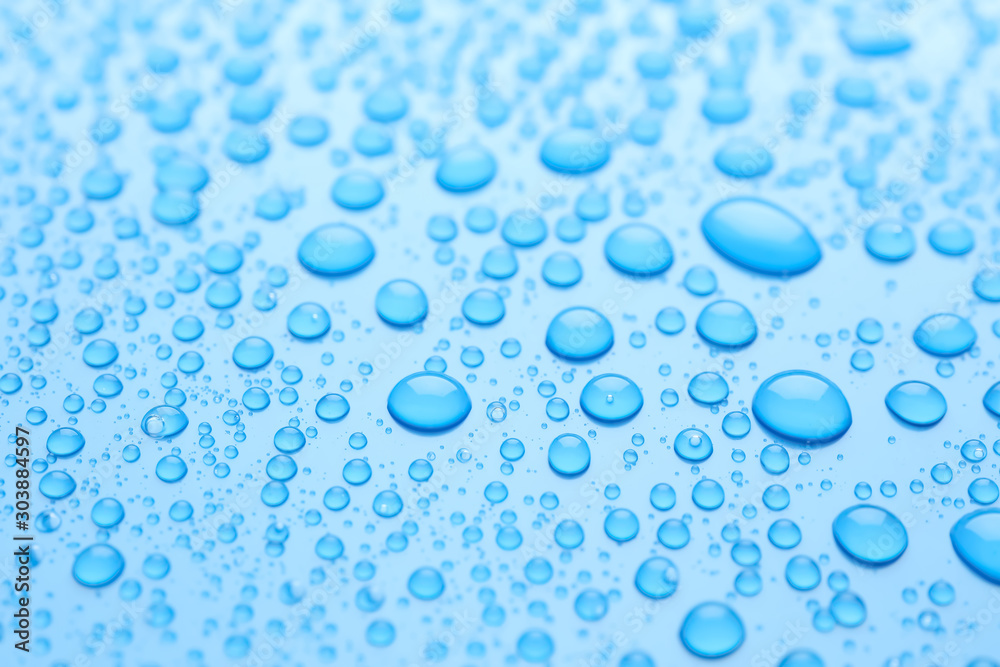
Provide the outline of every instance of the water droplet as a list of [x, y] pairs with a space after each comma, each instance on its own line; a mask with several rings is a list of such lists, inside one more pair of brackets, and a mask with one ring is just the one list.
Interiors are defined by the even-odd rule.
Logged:
[[845, 397], [838, 387], [821, 375], [807, 371], [785, 371], [768, 378], [755, 393], [752, 403], [753, 414], [762, 425], [780, 436], [806, 444], [826, 443], [837, 439], [846, 433], [852, 422], [851, 410]]
[[712, 247], [727, 259], [749, 270], [768, 275], [795, 275], [808, 271], [822, 259], [820, 249], [812, 235], [803, 223], [786, 211], [766, 201], [750, 198], [735, 198], [720, 203], [707, 212], [702, 221], [702, 231]]
[[713, 602], [705, 602], [692, 609], [683, 621], [680, 632], [681, 639], [685, 647], [696, 656], [707, 658], [718, 658], [732, 653], [742, 644], [744, 637], [744, 628], [741, 620], [731, 608], [724, 604]]
[[673, 262], [673, 251], [665, 236], [656, 228], [650, 225], [641, 223], [628, 223], [618, 227], [609, 236], [604, 247], [605, 256], [611, 265], [624, 273], [637, 277], [648, 277], [660, 274], [667, 270]]
[[388, 409], [393, 418], [406, 427], [417, 431], [434, 432], [446, 430], [458, 425], [466, 418], [471, 410], [471, 402], [464, 388], [455, 380], [447, 375], [425, 371], [413, 374], [400, 381], [388, 395]]
[[930, 426], [937, 423], [946, 415], [947, 405], [944, 397], [938, 389], [927, 383], [916, 381], [909, 381], [898, 384], [889, 391], [884, 402], [892, 414], [907, 423], [916, 426]]
[[611, 349], [614, 339], [613, 329], [609, 321], [601, 313], [586, 307], [572, 307], [558, 313], [549, 325], [546, 336], [546, 345], [551, 352], [565, 359], [573, 361], [583, 361], [595, 359], [603, 355]]
[[548, 451], [548, 461], [550, 466], [556, 473], [569, 477], [580, 475], [588, 469], [591, 459], [591, 454], [588, 444], [580, 437], [574, 434], [566, 433], [555, 438], [550, 445]]
[[643, 398], [638, 386], [628, 378], [617, 374], [604, 374], [591, 379], [580, 394], [580, 404], [584, 412], [596, 420], [611, 423], [618, 423], [630, 419], [638, 413], [643, 404]]
[[87, 547], [76, 556], [73, 567], [73, 576], [80, 584], [90, 587], [103, 587], [115, 581], [124, 570], [125, 562], [120, 552], [110, 545], [98, 543]]
[[298, 250], [298, 258], [305, 268], [317, 274], [331, 276], [346, 276], [365, 268], [374, 258], [375, 250], [370, 240], [362, 231], [351, 225], [344, 223], [331, 223], [319, 227], [308, 234], [301, 243]]
[[906, 549], [908, 542], [907, 533], [903, 525], [896, 516], [884, 509], [875, 506], [862, 504], [851, 507], [840, 513], [833, 523], [833, 532], [838, 545], [850, 556], [868, 565], [885, 565], [898, 559]]

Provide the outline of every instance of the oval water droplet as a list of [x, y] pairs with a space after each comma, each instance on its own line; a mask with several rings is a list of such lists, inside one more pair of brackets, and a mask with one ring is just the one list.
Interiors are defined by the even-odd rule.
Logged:
[[850, 556], [859, 561], [869, 565], [883, 565], [893, 562], [901, 556], [907, 547], [908, 539], [907, 533], [902, 523], [896, 516], [884, 509], [876, 506], [861, 504], [847, 509], [840, 513], [833, 523], [833, 533], [838, 545]]
[[566, 309], [559, 313], [549, 325], [546, 336], [546, 345], [553, 354], [571, 361], [583, 361], [595, 359], [603, 355], [611, 349], [614, 339], [613, 329], [609, 321], [600, 313], [590, 308], [580, 306]]
[[389, 394], [387, 407], [392, 417], [406, 427], [417, 431], [430, 432], [444, 431], [460, 424], [468, 415], [471, 410], [471, 402], [467, 393], [461, 384], [448, 375], [425, 371], [413, 374], [399, 381]]
[[719, 300], [708, 305], [701, 312], [696, 323], [696, 329], [700, 336], [709, 343], [721, 348], [739, 348], [747, 346], [755, 340], [757, 335], [757, 326], [753, 316], [742, 304], [729, 300]]
[[554, 171], [571, 174], [582, 174], [594, 171], [605, 165], [610, 157], [610, 148], [608, 142], [595, 132], [580, 128], [564, 128], [555, 131], [546, 138], [541, 147], [540, 156], [543, 163]]
[[458, 193], [472, 192], [485, 186], [494, 178], [496, 171], [496, 162], [492, 154], [485, 148], [476, 144], [470, 144], [450, 150], [444, 154], [436, 172], [436, 179], [439, 185], [446, 190]]
[[727, 259], [749, 270], [768, 275], [796, 275], [809, 270], [821, 260], [820, 248], [812, 235], [802, 222], [786, 211], [766, 201], [752, 198], [735, 198], [720, 203], [708, 211], [702, 221], [703, 234], [712, 247]]
[[118, 578], [124, 569], [125, 563], [124, 559], [118, 550], [108, 544], [98, 543], [86, 548], [76, 556], [73, 567], [73, 576], [80, 584], [90, 587], [102, 587], [108, 585]]
[[814, 444], [830, 442], [843, 436], [852, 425], [852, 416], [849, 404], [840, 389], [828, 379], [814, 372], [796, 370], [779, 373], [766, 380], [758, 389], [752, 400], [752, 411], [757, 420], [768, 429], [781, 436], [805, 444]]
[[982, 509], [963, 516], [953, 527], [950, 532], [951, 541], [955, 551], [966, 565], [979, 575], [994, 584], [1000, 585], [1000, 509]]
[[916, 381], [908, 381], [897, 384], [885, 396], [885, 403], [891, 413], [908, 424], [925, 427], [935, 424], [945, 416], [947, 409], [945, 398], [937, 388], [927, 383]]
[[932, 355], [942, 357], [951, 357], [960, 355], [972, 348], [976, 341], [977, 337], [976, 331], [966, 319], [954, 314], [940, 313], [929, 317], [922, 321], [913, 334], [914, 342], [923, 350]]
[[607, 238], [604, 248], [605, 255], [610, 264], [618, 270], [635, 277], [648, 277], [660, 274], [667, 270], [673, 262], [672, 247], [664, 235], [655, 227], [642, 223], [628, 223], [618, 227]]
[[347, 276], [364, 268], [374, 259], [375, 249], [367, 235], [356, 227], [345, 223], [331, 223], [319, 227], [308, 234], [301, 243], [298, 250], [298, 257], [303, 266], [310, 271], [318, 274], [332, 276]]
[[189, 422], [187, 417], [180, 409], [167, 405], [162, 405], [150, 409], [143, 417], [141, 421], [141, 428], [145, 434], [156, 439], [173, 437], [185, 429]]
[[744, 628], [741, 620], [731, 608], [724, 604], [715, 602], [705, 602], [692, 609], [683, 621], [680, 632], [681, 639], [685, 647], [696, 656], [707, 658], [718, 658], [730, 654], [740, 646], [744, 639]]

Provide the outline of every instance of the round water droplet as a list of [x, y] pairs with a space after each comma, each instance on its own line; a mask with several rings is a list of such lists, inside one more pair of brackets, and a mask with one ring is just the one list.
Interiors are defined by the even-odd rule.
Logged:
[[334, 202], [345, 209], [354, 210], [365, 210], [378, 204], [384, 196], [384, 191], [377, 177], [366, 171], [354, 171], [342, 175], [336, 180], [332, 188], [331, 195]]
[[703, 234], [712, 247], [727, 259], [749, 270], [768, 275], [796, 275], [809, 270], [821, 260], [821, 253], [818, 244], [803, 223], [786, 211], [768, 202], [752, 198], [735, 198], [720, 203], [707, 212], [702, 221]]
[[669, 559], [661, 557], [653, 557], [644, 561], [637, 570], [635, 580], [636, 587], [644, 596], [654, 599], [663, 599], [668, 597], [676, 591], [679, 581], [679, 572], [675, 565]]
[[700, 336], [709, 343], [718, 347], [735, 349], [747, 346], [754, 341], [757, 335], [757, 326], [752, 314], [740, 303], [728, 300], [720, 300], [710, 304], [703, 309], [697, 320], [696, 329]]
[[692, 609], [683, 621], [680, 632], [681, 639], [685, 647], [696, 656], [707, 658], [718, 658], [730, 654], [740, 646], [744, 639], [744, 628], [741, 620], [731, 608], [724, 604], [713, 602], [705, 602]]
[[436, 179], [439, 185], [446, 190], [458, 193], [470, 192], [484, 187], [492, 180], [496, 173], [496, 161], [490, 152], [485, 148], [476, 144], [470, 144], [447, 151], [442, 158], [436, 173]]
[[374, 259], [375, 249], [368, 237], [360, 229], [345, 223], [330, 223], [317, 228], [308, 234], [301, 243], [298, 250], [298, 259], [306, 269], [318, 274], [332, 276], [345, 276], [356, 272], [366, 267]]
[[90, 587], [103, 587], [115, 581], [124, 570], [125, 562], [121, 554], [113, 547], [107, 544], [98, 543], [86, 548], [76, 556], [73, 567], [73, 576], [80, 584]]
[[422, 600], [430, 600], [437, 599], [444, 592], [445, 584], [442, 575], [436, 569], [428, 567], [422, 567], [413, 572], [408, 581], [408, 588], [411, 594], [415, 597]]
[[838, 545], [850, 556], [868, 565], [883, 565], [893, 562], [901, 556], [907, 547], [908, 539], [907, 533], [902, 523], [895, 515], [877, 506], [861, 504], [847, 509], [840, 513], [833, 523], [833, 533]]
[[698, 462], [703, 461], [710, 457], [713, 452], [713, 443], [707, 434], [700, 430], [695, 428], [690, 428], [684, 430], [677, 434], [674, 441], [674, 450], [677, 455], [685, 461], [694, 462]]
[[467, 296], [462, 305], [462, 313], [470, 322], [482, 326], [492, 325], [502, 320], [505, 314], [505, 306], [502, 298], [496, 291], [482, 288], [474, 291]]
[[348, 414], [350, 407], [348, 402], [345, 397], [337, 393], [329, 393], [320, 398], [316, 405], [315, 411], [318, 417], [324, 421], [330, 423], [340, 421]]
[[306, 302], [296, 306], [289, 314], [287, 320], [287, 326], [289, 331], [293, 336], [306, 340], [318, 338], [326, 334], [329, 330], [331, 322], [328, 312], [319, 304], [311, 302]]
[[586, 441], [574, 434], [566, 433], [555, 438], [550, 445], [548, 451], [548, 461], [552, 470], [561, 475], [569, 477], [580, 475], [588, 469], [591, 459], [590, 449]]
[[671, 246], [664, 235], [655, 227], [642, 223], [629, 223], [620, 226], [609, 235], [604, 247], [605, 256], [611, 265], [624, 273], [637, 277], [648, 277], [660, 274], [667, 270], [673, 262], [673, 254]]
[[240, 341], [233, 350], [233, 361], [238, 367], [249, 370], [257, 370], [268, 364], [273, 357], [273, 348], [267, 340], [256, 336], [250, 336]]
[[382, 320], [391, 325], [401, 327], [411, 326], [425, 319], [428, 311], [428, 301], [422, 289], [416, 284], [408, 280], [399, 279], [388, 282], [380, 288], [376, 296], [375, 303], [376, 312]]
[[637, 414], [643, 405], [643, 397], [637, 385], [628, 378], [617, 374], [604, 374], [594, 378], [588, 382], [581, 393], [580, 404], [585, 413], [597, 420], [610, 423], [624, 422]]
[[389, 394], [387, 407], [392, 417], [404, 426], [417, 431], [434, 432], [446, 430], [458, 425], [466, 418], [471, 410], [471, 403], [468, 395], [462, 385], [452, 378], [443, 374], [425, 371], [416, 373], [405, 378], [398, 383]]
[[714, 405], [723, 401], [728, 397], [729, 391], [728, 383], [719, 375], [713, 372], [703, 372], [694, 376], [689, 383], [688, 388], [688, 394], [697, 402], [708, 405]]
[[167, 455], [160, 459], [157, 464], [155, 471], [158, 478], [167, 483], [175, 483], [181, 480], [187, 474], [188, 470], [186, 463], [176, 455]]
[[571, 361], [583, 361], [595, 359], [603, 355], [611, 349], [614, 339], [613, 329], [609, 321], [600, 313], [588, 307], [571, 307], [559, 313], [549, 325], [546, 336], [546, 345], [553, 354]]
[[885, 403], [892, 414], [907, 423], [916, 426], [930, 426], [937, 423], [946, 415], [947, 405], [944, 397], [938, 389], [927, 383], [916, 381], [909, 381], [898, 384], [889, 391], [885, 398]]
[[865, 245], [869, 253], [875, 257], [887, 261], [901, 261], [913, 254], [916, 245], [914, 236], [910, 228], [902, 223], [893, 221], [884, 221], [872, 225], [865, 234]]
[[771, 153], [764, 147], [752, 139], [744, 137], [736, 137], [726, 142], [714, 156], [714, 162], [717, 168], [724, 173], [735, 178], [753, 178], [767, 174], [773, 168], [773, 159]]
[[849, 404], [839, 388], [823, 376], [809, 371], [785, 371], [768, 378], [756, 392], [752, 401], [753, 414], [760, 423], [773, 432], [783, 437], [805, 444], [815, 444], [833, 441], [844, 435], [853, 423]]
[[639, 529], [639, 521], [635, 514], [627, 509], [621, 508], [614, 510], [607, 515], [604, 525], [605, 532], [609, 538], [620, 543], [634, 539], [638, 533]]

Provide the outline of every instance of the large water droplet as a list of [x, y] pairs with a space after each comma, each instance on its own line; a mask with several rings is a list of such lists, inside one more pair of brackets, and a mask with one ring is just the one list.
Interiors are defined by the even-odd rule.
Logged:
[[907, 533], [902, 523], [896, 516], [884, 509], [876, 506], [861, 504], [847, 509], [840, 513], [833, 523], [833, 533], [838, 545], [850, 556], [866, 564], [873, 565], [885, 565], [898, 559], [906, 549], [908, 542]]
[[468, 395], [462, 385], [452, 378], [443, 374], [425, 371], [413, 374], [400, 381], [389, 394], [387, 407], [392, 417], [406, 427], [417, 431], [434, 432], [450, 429], [463, 421], [471, 410], [471, 403]]
[[963, 562], [978, 574], [994, 584], [1000, 585], [1000, 509], [983, 509], [963, 516], [952, 528], [950, 534], [953, 547]]
[[50, 453], [58, 457], [64, 458], [73, 456], [83, 448], [85, 440], [82, 434], [74, 428], [70, 427], [64, 427], [54, 430], [49, 436], [46, 443], [46, 447]]
[[850, 406], [840, 389], [829, 380], [821, 375], [807, 371], [786, 371], [777, 374], [766, 380], [755, 393], [752, 403], [753, 414], [764, 426], [780, 436], [805, 444], [824, 443], [838, 439], [846, 433], [852, 422]]
[[697, 606], [689, 612], [682, 624], [680, 635], [684, 646], [695, 655], [706, 658], [717, 658], [730, 654], [742, 644], [744, 637], [744, 628], [740, 619], [732, 609], [725, 604], [713, 602], [705, 602]]
[[546, 138], [541, 148], [540, 157], [543, 163], [554, 171], [572, 174], [582, 174], [594, 171], [606, 164], [610, 156], [609, 143], [594, 132], [579, 128], [565, 128], [554, 131]]
[[141, 420], [141, 428], [146, 435], [155, 438], [170, 438], [183, 431], [189, 423], [186, 415], [180, 409], [166, 405], [162, 405], [150, 409]]
[[896, 385], [886, 394], [885, 403], [892, 414], [909, 424], [916, 426], [930, 426], [937, 423], [946, 415], [947, 405], [944, 397], [938, 389], [930, 384], [918, 381], [908, 381]]
[[349, 275], [366, 267], [374, 259], [375, 249], [367, 235], [356, 227], [345, 223], [331, 223], [319, 227], [308, 234], [301, 243], [298, 250], [298, 259], [306, 269], [322, 275], [337, 276]]
[[768, 202], [752, 198], [735, 198], [720, 203], [707, 212], [702, 221], [702, 230], [709, 243], [728, 260], [755, 272], [771, 275], [793, 275], [803, 273], [817, 264], [821, 258], [820, 247], [803, 223], [786, 211]]
[[976, 331], [967, 320], [954, 314], [940, 313], [926, 318], [916, 329], [913, 336], [914, 342], [922, 349], [929, 354], [941, 357], [949, 357], [961, 355], [973, 346], [977, 337]]
[[701, 312], [696, 323], [696, 330], [702, 338], [711, 344], [723, 348], [739, 348], [747, 346], [754, 341], [757, 335], [757, 327], [753, 315], [740, 303], [728, 300], [720, 300], [707, 305]]
[[580, 399], [581, 407], [585, 413], [597, 420], [612, 423], [621, 422], [632, 418], [641, 408], [643, 404], [643, 397], [637, 385], [627, 377], [615, 374], [606, 374], [595, 377], [588, 382], [581, 393]]
[[471, 144], [450, 150], [443, 157], [437, 170], [436, 177], [437, 181], [441, 187], [447, 190], [460, 193], [474, 191], [487, 185], [493, 178], [496, 172], [496, 162], [491, 153], [483, 147], [475, 144]]
[[546, 345], [550, 351], [560, 357], [573, 361], [591, 360], [601, 356], [612, 348], [614, 337], [611, 323], [600, 313], [588, 307], [571, 307], [559, 313], [549, 325], [546, 336]]
[[548, 462], [553, 471], [561, 475], [569, 477], [579, 475], [586, 471], [590, 464], [591, 456], [588, 444], [578, 435], [567, 433], [555, 438], [549, 446], [548, 455]]
[[426, 317], [428, 310], [428, 301], [422, 289], [412, 281], [400, 279], [391, 281], [382, 286], [377, 293], [375, 301], [376, 312], [383, 321], [394, 326], [404, 327], [413, 325], [421, 321]]
[[673, 260], [672, 248], [665, 236], [655, 227], [642, 223], [628, 223], [618, 227], [608, 237], [604, 247], [605, 255], [610, 264], [624, 273], [638, 277], [647, 277], [660, 274], [669, 268]]
[[101, 587], [109, 584], [119, 577], [124, 569], [125, 561], [121, 554], [113, 547], [106, 544], [100, 543], [89, 546], [78, 554], [73, 564], [73, 576], [80, 583], [89, 587]]
[[662, 599], [670, 596], [676, 591], [679, 581], [679, 572], [673, 562], [666, 558], [660, 557], [653, 557], [644, 561], [637, 570], [635, 580], [636, 588], [645, 596], [654, 599]]

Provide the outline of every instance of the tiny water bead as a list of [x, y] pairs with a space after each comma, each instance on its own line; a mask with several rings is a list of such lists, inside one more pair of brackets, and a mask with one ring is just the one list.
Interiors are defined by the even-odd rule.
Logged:
[[105, 586], [116, 580], [124, 570], [125, 561], [120, 552], [108, 544], [99, 543], [90, 546], [81, 551], [75, 558], [72, 571], [74, 579], [81, 584], [88, 587], [97, 588]]
[[892, 414], [910, 425], [924, 427], [933, 425], [943, 419], [947, 410], [946, 400], [939, 390], [930, 384], [918, 381], [907, 381], [896, 385], [888, 393], [885, 398], [885, 403]]
[[643, 404], [643, 397], [637, 385], [628, 378], [618, 374], [604, 374], [594, 378], [587, 383], [580, 395], [580, 404], [584, 412], [596, 420], [609, 423], [618, 423], [630, 419], [638, 413]]
[[320, 275], [329, 276], [345, 276], [360, 271], [371, 262], [375, 254], [375, 249], [367, 235], [356, 227], [345, 223], [330, 223], [317, 228], [305, 236], [298, 248], [298, 259], [307, 270]]
[[555, 438], [550, 444], [548, 450], [548, 462], [551, 469], [560, 475], [571, 477], [580, 475], [588, 469], [591, 461], [591, 453], [588, 444], [578, 435], [567, 433]]
[[956, 553], [971, 570], [993, 584], [1000, 584], [1000, 513], [1000, 509], [983, 509], [966, 514], [955, 523], [950, 532], [951, 543]]
[[846, 398], [837, 386], [816, 372], [793, 370], [776, 374], [763, 382], [754, 395], [752, 402], [752, 411], [757, 420], [769, 430], [783, 437], [805, 444], [816, 444], [830, 442], [843, 436], [852, 425], [852, 414]]
[[660, 557], [653, 557], [644, 561], [637, 570], [635, 578], [635, 586], [640, 593], [652, 599], [663, 599], [669, 597], [677, 590], [679, 582], [679, 572], [673, 562], [666, 558]]
[[547, 330], [545, 342], [547, 347], [553, 354], [571, 361], [588, 361], [602, 356], [610, 350], [614, 341], [613, 329], [607, 318], [595, 310], [585, 307], [572, 307], [562, 311], [554, 317]]
[[862, 504], [851, 507], [840, 513], [833, 523], [833, 533], [838, 545], [852, 558], [869, 565], [883, 565], [893, 562], [901, 556], [907, 547], [908, 539], [907, 533], [902, 523], [895, 515], [880, 507]]
[[700, 430], [695, 428], [689, 428], [683, 430], [676, 435], [674, 442], [674, 451], [681, 459], [691, 462], [700, 462], [709, 458], [713, 452], [713, 443], [707, 434]]
[[635, 277], [648, 277], [660, 274], [667, 270], [673, 262], [673, 250], [666, 238], [658, 229], [650, 225], [641, 223], [627, 223], [615, 229], [608, 237], [604, 247], [605, 256], [612, 266], [622, 272]]
[[428, 301], [422, 289], [412, 281], [400, 279], [391, 281], [382, 286], [376, 295], [375, 305], [376, 311], [381, 319], [391, 325], [401, 327], [411, 326], [425, 319], [428, 311]]
[[705, 307], [699, 315], [696, 324], [697, 333], [707, 342], [721, 348], [739, 348], [747, 346], [754, 341], [757, 335], [757, 325], [751, 313], [740, 303], [728, 300], [721, 300], [712, 303]]
[[750, 198], [732, 198], [717, 205], [706, 213], [702, 220], [702, 231], [709, 244], [726, 259], [744, 268], [766, 275], [796, 275], [809, 270], [821, 260], [821, 253], [818, 244], [803, 223], [786, 211], [766, 201]]
[[940, 357], [951, 357], [960, 355], [970, 350], [976, 341], [977, 335], [975, 330], [967, 320], [954, 314], [942, 313], [928, 317], [922, 321], [913, 334], [913, 339], [917, 346], [929, 354]]
[[705, 602], [698, 605], [687, 614], [681, 626], [680, 637], [686, 649], [696, 656], [704, 658], [720, 658], [737, 650], [744, 641], [744, 626], [738, 615], [726, 604], [715, 602]]
[[444, 374], [425, 371], [413, 374], [399, 381], [389, 394], [387, 404], [388, 411], [396, 421], [406, 427], [419, 432], [439, 432], [453, 428], [465, 420], [471, 410], [471, 402], [466, 391], [456, 380]]

